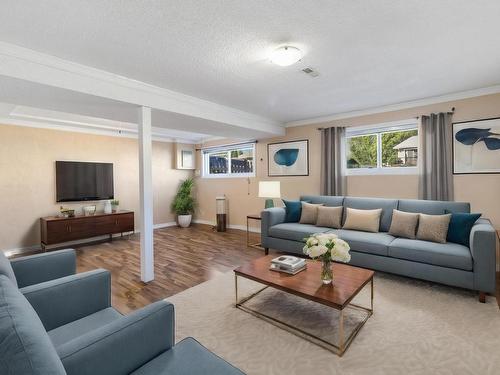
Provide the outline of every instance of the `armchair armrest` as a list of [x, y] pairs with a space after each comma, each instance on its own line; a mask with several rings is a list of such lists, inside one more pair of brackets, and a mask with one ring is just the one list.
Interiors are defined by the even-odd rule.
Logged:
[[261, 212], [261, 237], [267, 237], [269, 233], [268, 232], [269, 228], [277, 224], [283, 223], [285, 219], [285, 207], [274, 207], [266, 209]]
[[20, 289], [37, 313], [45, 328], [48, 331], [70, 322], [74, 321], [111, 306], [111, 276], [108, 270], [99, 269], [65, 277], [33, 285]]
[[15, 274], [19, 288], [59, 278], [75, 274], [76, 270], [76, 255], [75, 250], [71, 249], [50, 252], [12, 259], [10, 262]]
[[496, 275], [496, 234], [495, 230], [489, 221], [485, 219], [479, 219], [473, 227], [470, 236], [470, 248], [473, 261], [474, 283], [474, 288], [479, 291], [483, 292], [494, 293], [495, 291]]
[[174, 344], [174, 307], [171, 303], [164, 301], [159, 301], [134, 312], [109, 324], [98, 330], [90, 332], [56, 348], [68, 375], [82, 375], [105, 374], [109, 375], [128, 374], [140, 367], [162, 353], [170, 349]]

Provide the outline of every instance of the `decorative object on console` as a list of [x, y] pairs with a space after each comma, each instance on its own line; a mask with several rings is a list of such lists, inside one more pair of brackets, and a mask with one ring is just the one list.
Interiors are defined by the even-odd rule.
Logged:
[[112, 213], [112, 206], [110, 201], [108, 199], [106, 202], [105, 200], [104, 207], [104, 213], [107, 214]]
[[115, 200], [117, 199], [110, 201], [112, 212], [115, 212], [119, 211], [119, 204], [120, 204], [119, 200]]
[[500, 173], [500, 118], [486, 119], [453, 123], [453, 160], [454, 158], [453, 171], [454, 174], [494, 173]]
[[189, 178], [181, 182], [179, 189], [171, 205], [172, 210], [178, 217], [178, 225], [184, 228], [190, 225], [195, 208], [196, 202], [192, 194], [192, 190], [194, 186], [194, 178]]
[[66, 217], [74, 217], [75, 215], [75, 210], [73, 209], [64, 208], [63, 206], [60, 206], [60, 212], [61, 216]]
[[270, 208], [274, 206], [273, 198], [281, 198], [280, 187], [280, 181], [259, 181], [259, 189], [258, 196], [261, 198], [266, 198], [265, 204], [265, 208]]
[[321, 277], [323, 284], [331, 284], [333, 280], [333, 274], [331, 265], [332, 261], [348, 263], [351, 258], [349, 251], [350, 251], [350, 247], [347, 242], [341, 239], [336, 235], [332, 233], [316, 233], [306, 239], [306, 244], [303, 249], [303, 253], [314, 259], [318, 259], [322, 261], [322, 268]]
[[91, 216], [95, 215], [96, 211], [96, 205], [89, 205], [91, 206], [87, 206], [83, 207], [83, 211], [85, 216]]
[[308, 140], [301, 140], [297, 141], [272, 143], [268, 144], [268, 176], [309, 176], [309, 170]]

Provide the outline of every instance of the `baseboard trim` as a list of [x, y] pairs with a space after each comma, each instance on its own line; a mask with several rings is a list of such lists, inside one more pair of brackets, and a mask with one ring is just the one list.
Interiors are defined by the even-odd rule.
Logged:
[[[41, 250], [41, 245], [30, 245], [32, 246], [21, 247], [8, 249], [3, 251], [6, 257], [8, 257], [30, 253]], [[106, 239], [110, 236], [98, 236], [85, 239], [79, 240], [58, 244], [53, 246], [66, 246], [70, 247], [74, 245], [84, 245], [84, 244]], [[175, 222], [168, 222], [162, 223], [154, 224], [153, 229], [160, 229], [168, 227], [176, 226], [178, 224]], [[114, 234], [113, 237], [119, 237], [121, 234]], [[135, 230], [134, 233], [140, 233], [140, 230]]]
[[[209, 225], [214, 226], [216, 226], [216, 222], [207, 220], [200, 219], [196, 219], [192, 221], [194, 222], [193, 223]], [[246, 225], [234, 225], [230, 224], [226, 226], [228, 227], [226, 228], [245, 231], [247, 230]], [[249, 227], [249, 231], [255, 233], [261, 233], [260, 228], [253, 227]]]

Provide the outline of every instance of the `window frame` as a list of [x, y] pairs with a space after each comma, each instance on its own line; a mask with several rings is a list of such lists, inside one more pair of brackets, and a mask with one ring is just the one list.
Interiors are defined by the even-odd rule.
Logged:
[[[221, 178], [247, 178], [256, 176], [256, 150], [255, 141], [250, 143], [246, 143], [213, 147], [202, 150], [202, 178], [214, 179]], [[253, 171], [249, 173], [235, 173], [231, 172], [231, 152], [234, 151], [240, 150], [242, 149], [246, 150], [250, 148], [252, 153], [253, 159]], [[217, 153], [223, 153], [226, 152], [228, 156], [228, 173], [218, 173], [214, 174], [210, 173], [209, 169], [210, 165], [210, 155]]]
[[[347, 176], [371, 175], [413, 175], [418, 174], [418, 165], [419, 161], [418, 154], [419, 146], [417, 146], [417, 166], [409, 167], [386, 167], [382, 166], [382, 135], [388, 133], [403, 131], [417, 130], [417, 137], [419, 133], [418, 119], [409, 119], [409, 120], [387, 123], [370, 125], [362, 127], [352, 127], [346, 129], [344, 161], [345, 170]], [[361, 136], [368, 136], [374, 134], [377, 138], [377, 166], [372, 168], [347, 168], [348, 144], [347, 146], [348, 139]]]

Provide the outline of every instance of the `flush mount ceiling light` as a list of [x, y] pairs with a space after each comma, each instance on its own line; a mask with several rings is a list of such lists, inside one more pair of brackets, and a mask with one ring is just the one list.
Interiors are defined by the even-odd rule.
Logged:
[[285, 46], [278, 48], [271, 53], [270, 57], [270, 61], [280, 66], [288, 66], [294, 64], [302, 58], [303, 54], [298, 48], [290, 46]]

